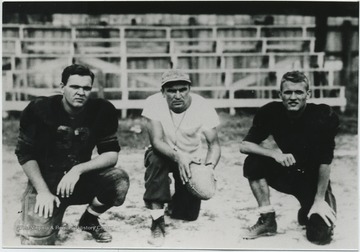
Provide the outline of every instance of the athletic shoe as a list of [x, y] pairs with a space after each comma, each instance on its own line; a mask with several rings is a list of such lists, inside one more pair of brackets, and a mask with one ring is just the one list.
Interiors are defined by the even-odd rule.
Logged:
[[83, 231], [89, 232], [96, 241], [96, 242], [103, 243], [111, 242], [112, 241], [112, 237], [100, 224], [98, 220], [98, 217], [91, 214], [87, 211], [85, 211], [79, 221], [79, 228]]
[[248, 229], [244, 235], [243, 234], [243, 239], [255, 239], [259, 237], [266, 236], [272, 236], [276, 234], [277, 230], [277, 224], [275, 218], [275, 212], [269, 212], [271, 213], [260, 214], [260, 216], [256, 224], [248, 228]]
[[151, 236], [148, 242], [150, 244], [158, 247], [163, 245], [165, 238], [165, 233], [166, 235], [165, 229], [165, 225], [164, 216], [161, 216], [161, 217], [155, 220], [152, 219], [152, 224], [150, 229], [151, 231]]

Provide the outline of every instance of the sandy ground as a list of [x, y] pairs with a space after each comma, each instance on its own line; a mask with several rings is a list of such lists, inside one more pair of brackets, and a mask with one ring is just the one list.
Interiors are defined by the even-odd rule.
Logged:
[[[247, 180], [242, 176], [242, 166], [245, 156], [239, 153], [238, 145], [235, 141], [223, 144], [221, 162], [217, 168], [218, 188], [216, 195], [211, 199], [203, 202], [199, 219], [193, 223], [166, 218], [168, 234], [163, 248], [174, 249], [249, 249], [318, 249], [329, 250], [358, 249], [358, 226], [359, 208], [357, 161], [357, 136], [351, 135], [342, 135], [337, 137], [337, 148], [331, 175], [334, 194], [337, 198], [338, 208], [338, 215], [333, 242], [328, 245], [320, 246], [309, 243], [306, 239], [304, 229], [298, 225], [296, 217], [299, 204], [292, 196], [285, 195], [272, 190], [271, 199], [277, 212], [278, 236], [261, 238], [254, 240], [243, 240], [240, 235], [246, 227], [255, 223], [258, 217], [256, 210], [256, 203], [249, 188]], [[123, 206], [111, 209], [101, 217], [101, 221], [113, 235], [113, 242], [106, 244], [99, 244], [92, 240], [89, 234], [76, 229], [76, 225], [85, 206], [71, 206], [67, 210], [56, 246], [78, 248], [109, 248], [120, 249], [129, 248], [133, 249], [152, 248], [147, 242], [150, 232], [150, 220], [149, 215], [143, 204], [142, 197], [144, 190], [143, 176], [144, 172], [143, 161], [144, 150], [123, 149], [119, 157], [119, 165], [129, 173], [131, 180], [131, 184], [126, 201]], [[13, 154], [14, 147], [3, 146], [3, 247], [20, 247], [19, 238], [13, 233], [13, 226], [20, 209], [20, 198], [25, 186], [26, 179]]]

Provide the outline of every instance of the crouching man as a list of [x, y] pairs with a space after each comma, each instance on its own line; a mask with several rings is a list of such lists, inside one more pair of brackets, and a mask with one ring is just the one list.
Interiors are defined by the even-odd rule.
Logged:
[[[279, 95], [283, 102], [272, 102], [260, 108], [254, 118], [252, 127], [241, 144], [240, 151], [245, 154], [249, 154], [244, 163], [244, 175], [249, 181], [250, 186], [259, 206], [260, 217], [257, 223], [248, 229], [244, 236], [245, 239], [252, 239], [268, 235], [276, 235], [277, 225], [275, 218], [275, 211], [270, 202], [269, 186], [281, 192], [295, 196], [301, 206], [298, 212], [298, 224], [306, 226], [306, 234], [309, 241], [320, 244], [325, 244], [331, 241], [336, 213], [336, 202], [330, 186], [330, 165], [332, 161], [335, 144], [334, 138], [337, 132], [339, 122], [337, 116], [328, 105], [307, 104], [310, 94], [308, 78], [303, 74], [295, 71], [287, 73], [282, 77]], [[259, 144], [271, 134], [280, 150], [266, 148]]]
[[[119, 206], [123, 204], [129, 187], [129, 179], [127, 173], [121, 169], [115, 167], [120, 149], [117, 137], [118, 120], [116, 110], [112, 104], [102, 99], [89, 99], [95, 75], [86, 67], [74, 64], [65, 68], [62, 74], [61, 86], [62, 95], [37, 98], [26, 107], [22, 114], [20, 122], [20, 130], [16, 152], [19, 162], [28, 178], [28, 184], [22, 199], [22, 210], [21, 219], [17, 228], [23, 245], [54, 245], [66, 209], [69, 205], [88, 204], [88, 207], [80, 219], [78, 226], [81, 230], [89, 232], [97, 242], [110, 242], [113, 238], [100, 224], [98, 220], [99, 216], [113, 206]], [[92, 159], [92, 151], [96, 147], [99, 155]]]
[[[145, 192], [143, 198], [152, 217], [151, 236], [148, 242], [153, 245], [159, 246], [163, 244], [165, 236], [164, 204], [169, 203], [172, 207], [171, 218], [192, 221], [198, 218], [201, 204], [201, 200], [190, 193], [185, 186], [191, 176], [189, 165], [193, 162], [202, 163], [214, 170], [219, 161], [221, 154], [217, 131], [217, 127], [220, 123], [216, 111], [204, 98], [191, 92], [191, 81], [188, 74], [176, 69], [172, 69], [164, 73], [160, 84], [161, 92], [148, 97], [142, 114], [147, 120], [147, 127], [151, 146], [145, 153]], [[168, 173], [172, 173], [175, 181], [175, 194], [171, 197]], [[201, 159], [202, 141], [203, 135], [207, 143], [207, 153], [205, 159]]]

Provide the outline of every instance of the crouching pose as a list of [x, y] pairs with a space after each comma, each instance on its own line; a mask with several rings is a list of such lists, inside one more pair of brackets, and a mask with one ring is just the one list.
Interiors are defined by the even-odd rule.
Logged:
[[[116, 111], [112, 104], [102, 99], [89, 99], [94, 78], [94, 74], [86, 67], [74, 64], [65, 68], [62, 74], [61, 87], [62, 95], [47, 97], [37, 98], [26, 107], [22, 114], [20, 122], [20, 132], [16, 152], [19, 162], [28, 178], [28, 184], [22, 198], [22, 213], [17, 229], [20, 235], [22, 245], [54, 245], [59, 231], [66, 208], [70, 205], [89, 204], [79, 221], [78, 228], [90, 233], [97, 242], [110, 242], [113, 237], [99, 224], [98, 216], [114, 206], [119, 206], [123, 204], [129, 187], [129, 179], [126, 172], [115, 167], [120, 149], [117, 137], [118, 120]], [[92, 158], [92, 152], [96, 145], [98, 155]]]
[[[144, 200], [146, 205], [150, 210], [152, 218], [151, 235], [148, 243], [158, 246], [162, 245], [165, 236], [164, 203], [171, 203], [171, 218], [193, 221], [197, 219], [200, 211], [201, 200], [190, 193], [186, 188], [185, 184], [191, 176], [189, 166], [192, 162], [205, 164], [211, 169], [215, 168], [220, 158], [220, 147], [216, 128], [219, 124], [219, 120], [215, 110], [205, 99], [198, 95], [191, 93], [191, 82], [189, 76], [181, 71], [176, 69], [163, 73], [160, 92], [148, 97], [142, 115], [148, 119], [148, 130], [151, 146], [145, 153], [145, 187]], [[201, 160], [201, 138], [204, 134], [207, 144], [207, 153], [205, 159]], [[168, 173], [173, 173], [175, 184], [175, 194], [171, 197], [169, 178]]]
[[[260, 217], [257, 223], [248, 229], [244, 236], [245, 239], [252, 239], [262, 236], [276, 234], [277, 228], [274, 209], [270, 202], [269, 186], [281, 192], [295, 196], [301, 206], [298, 212], [298, 224], [306, 226], [306, 234], [309, 241], [320, 244], [325, 244], [331, 242], [336, 214], [336, 202], [331, 190], [330, 181], [330, 165], [332, 161], [335, 144], [334, 140], [339, 124], [337, 115], [326, 105], [306, 104], [310, 94], [308, 78], [300, 72], [295, 71], [286, 73], [281, 80], [280, 95], [282, 102], [272, 102], [260, 108], [254, 118], [252, 126], [241, 144], [240, 152], [249, 154], [244, 163], [244, 175], [249, 181], [250, 186], [259, 206]], [[268, 148], [259, 145], [271, 134], [280, 150]]]

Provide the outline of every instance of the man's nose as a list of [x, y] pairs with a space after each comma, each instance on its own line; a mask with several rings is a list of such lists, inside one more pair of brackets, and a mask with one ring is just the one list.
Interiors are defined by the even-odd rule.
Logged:
[[181, 98], [181, 95], [179, 90], [177, 90], [175, 96], [177, 98]]
[[79, 88], [77, 93], [81, 95], [84, 95], [85, 93], [84, 89], [80, 87], [81, 88]]
[[290, 98], [291, 99], [296, 99], [297, 98], [295, 92], [292, 92]]

